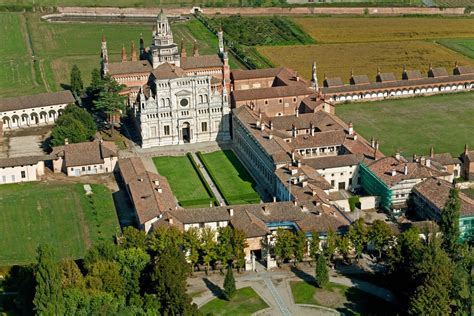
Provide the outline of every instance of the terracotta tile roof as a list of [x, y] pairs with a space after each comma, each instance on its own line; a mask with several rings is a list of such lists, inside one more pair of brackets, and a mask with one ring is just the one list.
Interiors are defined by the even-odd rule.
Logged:
[[473, 67], [469, 65], [465, 65], [463, 66], [456, 66], [458, 67], [454, 68], [453, 73], [455, 75], [459, 75], [474, 74], [474, 67]]
[[108, 63], [108, 74], [112, 76], [115, 75], [138, 74], [150, 73], [153, 69], [149, 61], [145, 60], [141, 60], [137, 61], [129, 61], [117, 63]]
[[87, 142], [71, 144], [55, 147], [53, 149], [52, 153], [58, 157], [64, 157], [65, 165], [67, 167], [71, 167], [91, 165], [100, 164], [104, 163], [104, 158], [113, 157], [118, 156], [116, 144], [112, 142], [107, 142], [94, 141], [90, 142]]
[[291, 138], [291, 142], [288, 143], [289, 146], [294, 149], [300, 149], [314, 147], [335, 146], [342, 145], [346, 137], [346, 132], [343, 130], [336, 130], [334, 131], [325, 131], [314, 133], [314, 136], [308, 135], [299, 135], [294, 138]]
[[307, 159], [304, 160], [304, 163], [316, 169], [322, 169], [335, 168], [347, 166], [353, 166], [357, 165], [364, 160], [364, 156], [359, 154], [348, 154], [344, 155], [330, 156]]
[[186, 76], [185, 72], [180, 68], [174, 65], [168, 63], [164, 63], [160, 65], [157, 68], [153, 69], [152, 74], [155, 78], [159, 80], [168, 79], [174, 79], [184, 77]]
[[[448, 200], [450, 191], [453, 187], [453, 185], [447, 181], [439, 179], [434, 178], [430, 178], [418, 184], [414, 187], [414, 191], [422, 196], [436, 206], [439, 210], [443, 209], [447, 200]], [[474, 215], [474, 200], [469, 197], [463, 193], [459, 191], [459, 196], [461, 204], [460, 213], [461, 216], [470, 216]]]
[[450, 75], [446, 69], [447, 68], [440, 67], [438, 68], [433, 68], [428, 71], [428, 77], [446, 77]]
[[402, 73], [402, 78], [403, 80], [407, 80], [422, 79], [423, 77], [420, 71], [418, 70], [407, 70]]
[[396, 81], [396, 78], [394, 74], [392, 73], [382, 73], [377, 75], [376, 80], [377, 82], [381, 82]]
[[242, 230], [247, 238], [259, 237], [271, 234], [271, 232], [266, 225], [265, 222], [253, 214], [246, 210], [242, 211], [244, 212], [239, 212], [239, 216], [233, 216], [231, 220], [231, 225], [236, 228]]
[[337, 77], [333, 78], [329, 78], [325, 79], [323, 83], [324, 87], [334, 87], [343, 86], [344, 84], [341, 78], [340, 77]]
[[35, 95], [15, 97], [0, 99], [0, 112], [13, 111], [17, 110], [34, 108], [39, 107], [43, 107], [56, 105], [63, 104], [75, 103], [75, 100], [72, 94], [68, 89], [64, 91], [44, 93]]
[[335, 118], [335, 116], [323, 111], [319, 111], [315, 113], [309, 113], [299, 114], [298, 117], [296, 115], [286, 116], [279, 116], [270, 118], [265, 116], [264, 113], [262, 116], [265, 123], [272, 122], [274, 129], [278, 130], [282, 130], [291, 131], [293, 124], [296, 129], [309, 129], [311, 122], [317, 128], [321, 131], [328, 131], [344, 129], [343, 125], [340, 124]]
[[440, 154], [434, 154], [434, 155], [431, 159], [436, 162], [442, 165], [443, 166], [458, 164], [460, 164], [460, 162], [458, 158], [453, 158], [450, 153], [442, 153]]
[[[432, 177], [436, 177], [449, 176], [449, 173], [443, 172], [440, 171], [417, 162], [405, 162], [401, 160], [398, 160], [394, 157], [384, 157], [368, 165], [369, 169], [382, 181], [390, 187], [406, 179], [422, 179]], [[408, 167], [407, 173], [405, 176], [404, 169], [405, 164]], [[395, 175], [392, 177], [392, 170], [395, 170]]]
[[182, 58], [181, 57], [180, 67], [185, 70], [197, 69], [202, 68], [221, 67], [223, 66], [223, 62], [221, 58], [217, 55], [201, 55], [199, 56], [190, 56]]
[[354, 85], [369, 84], [370, 82], [367, 76], [368, 75], [354, 75], [356, 76], [352, 76], [350, 80], [350, 84]]
[[252, 79], [267, 78], [276, 77], [281, 70], [285, 68], [281, 67], [279, 68], [270, 68], [262, 69], [246, 70], [242, 70], [238, 69], [231, 72], [231, 79], [234, 80], [243, 80]]
[[52, 159], [52, 157], [48, 155], [43, 155], [45, 156], [28, 156], [18, 157], [4, 158], [0, 158], [0, 168], [4, 168], [22, 166], [31, 165], [35, 165], [40, 161], [44, 161]]
[[146, 170], [140, 158], [128, 158], [119, 160], [119, 166], [122, 177], [128, 189], [139, 223], [143, 224], [152, 219], [158, 217], [167, 211], [177, 209], [177, 204], [173, 195], [169, 184], [166, 178], [154, 173], [146, 171]]
[[314, 92], [304, 85], [296, 85], [294, 86], [281, 86], [266, 88], [255, 89], [241, 90], [237, 90], [232, 92], [232, 96], [235, 101], [248, 101], [262, 99], [278, 98], [282, 97], [299, 96], [307, 96]]
[[320, 98], [313, 94], [307, 97], [301, 101], [301, 104], [299, 109], [300, 113], [316, 112], [325, 110], [324, 109], [324, 105], [327, 104], [331, 107], [334, 107], [334, 105], [325, 101], [324, 99]]

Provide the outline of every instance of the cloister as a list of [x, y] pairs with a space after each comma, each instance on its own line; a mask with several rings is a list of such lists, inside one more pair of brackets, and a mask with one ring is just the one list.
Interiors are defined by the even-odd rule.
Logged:
[[22, 128], [29, 127], [45, 125], [52, 125], [56, 120], [63, 112], [63, 108], [56, 110], [52, 109], [47, 111], [43, 110], [38, 111], [38, 110], [34, 108], [32, 109], [27, 109], [28, 113], [23, 113], [19, 114], [15, 113], [16, 111], [7, 112], [2, 116], [3, 128], [6, 129]]

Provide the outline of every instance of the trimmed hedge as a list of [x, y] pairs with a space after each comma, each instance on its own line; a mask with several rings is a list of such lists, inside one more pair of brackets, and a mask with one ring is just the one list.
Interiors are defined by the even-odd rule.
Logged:
[[[204, 186], [207, 192], [210, 196], [212, 201], [215, 206], [219, 206], [219, 203], [217, 199], [208, 184], [199, 168], [193, 158], [191, 154], [192, 153], [187, 153], [186, 155], [191, 162], [192, 165], [198, 175], [200, 180]], [[202, 200], [189, 200], [187, 201], [183, 201], [179, 203], [184, 207], [183, 203], [190, 203], [185, 206], [197, 205], [200, 205]], [[190, 204], [194, 202], [197, 202], [193, 204]]]

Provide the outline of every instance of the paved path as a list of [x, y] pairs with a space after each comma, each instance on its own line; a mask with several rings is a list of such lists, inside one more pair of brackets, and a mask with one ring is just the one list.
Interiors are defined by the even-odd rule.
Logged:
[[195, 152], [192, 152], [191, 154], [194, 160], [198, 166], [205, 180], [208, 184], [212, 191], [214, 195], [217, 199], [220, 205], [227, 205], [223, 197], [220, 193], [206, 169], [205, 170], [204, 165]]
[[264, 282], [274, 299], [282, 315], [286, 316], [290, 316], [291, 315], [287, 305], [285, 303], [280, 295], [277, 291], [273, 283], [270, 278], [266, 277], [268, 278], [264, 278]]

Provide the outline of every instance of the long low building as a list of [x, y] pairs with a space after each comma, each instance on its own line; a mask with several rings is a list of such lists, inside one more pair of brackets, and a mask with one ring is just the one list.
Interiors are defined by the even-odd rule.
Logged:
[[45, 125], [52, 125], [63, 111], [68, 104], [75, 103], [75, 99], [71, 92], [67, 90], [65, 91], [46, 93], [28, 96], [24, 96], [0, 99], [0, 115], [1, 121], [4, 130], [19, 128], [24, 128]]
[[50, 156], [27, 156], [25, 157], [18, 157], [6, 158], [0, 159], [0, 184], [17, 183], [23, 182], [38, 181], [40, 176], [44, 175], [44, 162], [50, 159]]
[[320, 90], [330, 102], [338, 103], [339, 102], [372, 100], [389, 98], [394, 97], [404, 97], [463, 91], [469, 91], [474, 89], [474, 68], [470, 66], [457, 66], [457, 64], [450, 75], [445, 68], [430, 68], [425, 78], [419, 70], [404, 70], [401, 79], [397, 80], [393, 73], [378, 73], [375, 82], [371, 82], [367, 76], [363, 75], [351, 75], [350, 84], [344, 84], [340, 78], [324, 78], [324, 87]]

